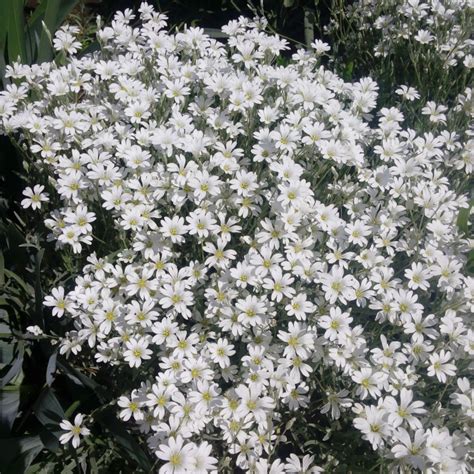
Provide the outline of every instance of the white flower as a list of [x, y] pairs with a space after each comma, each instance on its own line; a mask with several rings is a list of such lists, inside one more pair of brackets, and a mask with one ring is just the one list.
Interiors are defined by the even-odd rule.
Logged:
[[390, 431], [386, 420], [384, 411], [374, 406], [367, 406], [361, 416], [354, 419], [354, 424], [358, 430], [362, 432], [364, 437], [371, 443], [374, 449], [383, 444]]
[[72, 440], [72, 445], [74, 448], [78, 448], [80, 444], [82, 435], [84, 437], [90, 435], [90, 430], [83, 425], [84, 415], [79, 413], [75, 416], [73, 424], [67, 420], [63, 420], [60, 424], [62, 430], [66, 431], [66, 433], [62, 434], [59, 439], [61, 444], [65, 444]]
[[418, 263], [413, 263], [410, 269], [405, 270], [405, 277], [409, 280], [408, 284], [409, 288], [415, 290], [419, 288], [423, 290], [427, 290], [429, 286], [428, 280], [431, 274], [424, 268], [422, 264]]
[[51, 292], [53, 294], [50, 296], [46, 296], [43, 304], [49, 307], [53, 307], [52, 312], [53, 316], [62, 317], [67, 310], [72, 306], [66, 297], [65, 299], [65, 294], [63, 286], [58, 288], [53, 288]]
[[349, 313], [343, 313], [339, 307], [330, 307], [330, 316], [323, 316], [318, 320], [318, 324], [324, 329], [326, 330], [323, 336], [332, 341], [335, 340], [338, 336], [350, 333], [350, 323], [352, 322], [353, 318], [350, 317]]
[[420, 420], [414, 416], [426, 413], [426, 409], [422, 408], [425, 404], [421, 401], [413, 401], [413, 391], [402, 388], [400, 392], [400, 402], [397, 402], [395, 398], [389, 396], [384, 399], [384, 405], [389, 413], [388, 417], [388, 421], [393, 428], [396, 428], [400, 426], [406, 421], [412, 429], [421, 429], [422, 425]]
[[26, 209], [31, 206], [32, 210], [41, 209], [41, 208], [43, 202], [48, 202], [49, 198], [47, 194], [43, 192], [45, 188], [41, 185], [36, 185], [32, 188], [28, 187], [23, 190], [23, 195], [27, 197], [21, 201], [21, 206]]
[[129, 398], [125, 396], [121, 396], [118, 400], [117, 403], [122, 409], [119, 414], [120, 418], [125, 421], [128, 421], [132, 416], [136, 421], [144, 419], [144, 414], [141, 408], [142, 403], [136, 399], [132, 397]]
[[451, 360], [451, 355], [450, 351], [446, 351], [442, 349], [439, 353], [435, 353], [430, 356], [429, 360], [430, 364], [428, 368], [428, 376], [436, 376], [440, 382], [445, 383], [447, 379], [447, 376], [451, 376], [455, 375], [456, 369], [456, 365], [448, 362]]
[[129, 363], [130, 367], [139, 367], [143, 360], [147, 360], [151, 358], [152, 351], [147, 348], [149, 343], [144, 337], [137, 339], [132, 339], [126, 342], [126, 346], [127, 350], [124, 351], [124, 360]]
[[413, 467], [417, 469], [423, 470], [425, 466], [425, 450], [424, 446], [426, 438], [426, 433], [421, 429], [416, 430], [413, 441], [410, 437], [409, 433], [403, 428], [399, 428], [395, 433], [395, 437], [399, 443], [395, 445], [392, 449], [395, 458], [403, 458], [404, 461], [408, 463]]
[[35, 325], [33, 326], [28, 326], [26, 329], [26, 331], [36, 336], [38, 336], [43, 334], [43, 331], [39, 326]]
[[357, 392], [360, 395], [361, 399], [365, 399], [369, 394], [372, 398], [376, 398], [381, 395], [381, 391], [382, 385], [386, 378], [386, 375], [381, 372], [375, 372], [370, 368], [363, 368], [358, 371], [354, 372], [352, 376], [353, 381], [359, 385]]
[[218, 363], [221, 368], [229, 367], [230, 363], [230, 357], [235, 354], [234, 346], [225, 339], [220, 338], [216, 343], [212, 343], [208, 345], [209, 350], [211, 354], [211, 357], [214, 362]]
[[194, 450], [192, 454], [193, 458], [192, 463], [192, 468], [189, 470], [197, 474], [206, 474], [216, 470], [215, 464], [219, 461], [215, 457], [211, 456], [212, 450], [212, 445], [205, 441], [200, 444]]
[[166, 461], [166, 463], [160, 467], [159, 472], [161, 474], [175, 474], [187, 472], [191, 472], [193, 467], [194, 455], [195, 447], [194, 443], [186, 443], [180, 435], [176, 437], [169, 437], [166, 444], [160, 444], [159, 448], [156, 452], [156, 456], [161, 460]]
[[266, 415], [266, 411], [270, 411], [274, 406], [274, 402], [272, 398], [261, 394], [261, 391], [254, 388], [250, 388], [240, 385], [235, 390], [241, 401], [236, 413], [239, 416], [243, 418], [249, 413], [254, 417], [257, 422], [264, 422]]

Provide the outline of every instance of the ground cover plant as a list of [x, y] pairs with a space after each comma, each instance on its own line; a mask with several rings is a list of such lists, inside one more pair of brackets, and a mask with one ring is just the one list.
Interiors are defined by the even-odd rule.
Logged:
[[[301, 49], [269, 30], [265, 18], [240, 18], [225, 25], [217, 40], [197, 26], [170, 32], [164, 15], [143, 2], [138, 11], [118, 12], [110, 24], [98, 23], [98, 50], [80, 56], [75, 26], [62, 26], [52, 40], [57, 60], [32, 66], [16, 63], [6, 68], [7, 86], [0, 96], [1, 128], [25, 155], [26, 183], [21, 202], [25, 241], [4, 225], [6, 250], [32, 267], [33, 286], [8, 269], [2, 271], [4, 338], [17, 342], [2, 383], [3, 426], [22, 435], [1, 439], [10, 451], [11, 472], [255, 472], [470, 472], [474, 390], [470, 384], [474, 336], [471, 319], [474, 303], [473, 256], [470, 219], [473, 163], [471, 69], [473, 64], [467, 27], [470, 20], [468, 2], [409, 2], [390, 12], [399, 20], [365, 15], [366, 1], [348, 8], [346, 22], [330, 23], [325, 30], [333, 45], [318, 39]], [[413, 10], [420, 11], [420, 23], [413, 27], [412, 71], [438, 72], [453, 88], [431, 90], [425, 81], [389, 84], [388, 74], [350, 78], [350, 47], [360, 36], [343, 27], [362, 20], [377, 42], [378, 67], [397, 64], [405, 18], [413, 19]], [[23, 361], [38, 345], [48, 362], [43, 386], [31, 410], [22, 409]]]

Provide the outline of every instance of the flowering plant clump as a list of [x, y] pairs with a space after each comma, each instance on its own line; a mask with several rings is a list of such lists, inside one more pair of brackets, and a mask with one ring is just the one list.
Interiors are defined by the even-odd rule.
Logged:
[[[324, 445], [346, 422], [355, 437], [360, 436], [391, 468], [440, 472], [469, 472], [474, 390], [467, 379], [474, 349], [474, 334], [468, 321], [474, 307], [474, 280], [466, 269], [471, 242], [457, 224], [459, 212], [470, 207], [465, 190], [474, 164], [472, 133], [468, 130], [452, 130], [451, 124], [470, 116], [470, 89], [441, 114], [426, 112], [431, 120], [420, 129], [409, 128], [400, 105], [377, 108], [377, 83], [368, 77], [349, 84], [320, 64], [328, 45], [316, 40], [311, 51], [298, 50], [286, 66], [276, 62], [288, 42], [265, 32], [265, 21], [241, 18], [224, 26], [225, 44], [212, 39], [197, 27], [173, 34], [166, 31], [166, 17], [142, 3], [138, 27], [131, 11], [116, 14], [111, 25], [99, 30], [100, 51], [78, 58], [74, 30], [65, 26], [53, 43], [65, 56], [64, 64], [46, 63], [31, 67], [17, 64], [7, 70], [13, 82], [0, 97], [0, 111], [4, 133], [17, 134], [32, 158], [30, 165], [39, 178], [25, 193], [24, 206], [48, 213], [44, 222], [59, 252], [86, 253], [87, 263], [73, 285], [53, 287], [44, 302], [55, 317], [70, 320], [69, 330], [61, 336], [60, 351], [64, 356], [85, 358], [118, 373], [131, 374], [136, 386], [111, 402], [132, 433], [144, 435], [162, 473], [203, 472], [240, 468], [248, 472], [319, 472], [337, 465], [338, 450]], [[297, 444], [298, 425], [314, 406], [327, 421], [327, 432], [317, 459], [310, 445]], [[74, 424], [64, 421], [62, 441], [78, 446], [83, 436], [93, 433], [93, 419], [77, 414]], [[108, 254], [97, 255], [95, 228], [106, 227]]]
[[[359, 0], [347, 7], [346, 13], [350, 21], [354, 21], [359, 30], [377, 32], [377, 42], [374, 49], [374, 55], [385, 57], [391, 55], [397, 47], [404, 47], [409, 51], [413, 45], [425, 46], [423, 53], [431, 59], [435, 58], [440, 61], [445, 68], [452, 68], [459, 65], [471, 70], [474, 66], [474, 43], [470, 36], [472, 28], [472, 16], [473, 2], [468, 0]], [[332, 22], [327, 27], [327, 31], [338, 30], [338, 23]]]

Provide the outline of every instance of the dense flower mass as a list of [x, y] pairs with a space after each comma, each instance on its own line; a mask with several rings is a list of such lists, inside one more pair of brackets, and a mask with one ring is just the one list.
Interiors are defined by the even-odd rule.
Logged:
[[[53, 44], [67, 56], [65, 64], [16, 65], [7, 70], [14, 82], [0, 95], [0, 110], [4, 132], [20, 134], [37, 170], [46, 178], [25, 191], [25, 207], [48, 209], [45, 224], [58, 249], [88, 254], [88, 262], [72, 287], [52, 289], [44, 301], [55, 317], [71, 319], [71, 326], [60, 342], [61, 353], [72, 357], [82, 351], [99, 365], [126, 366], [137, 373], [135, 389], [116, 400], [117, 415], [145, 435], [162, 473], [217, 471], [226, 463], [249, 472], [321, 472], [329, 459], [316, 459], [297, 445], [287, 457], [278, 456], [278, 448], [287, 438], [284, 426], [295, 412], [314, 406], [329, 420], [344, 420], [395, 468], [420, 469], [426, 472], [469, 472], [474, 390], [467, 376], [474, 349], [474, 334], [468, 321], [474, 307], [474, 278], [467, 274], [466, 261], [473, 242], [456, 226], [459, 212], [469, 206], [465, 188], [474, 164], [472, 132], [450, 128], [453, 121], [470, 116], [468, 89], [450, 110], [428, 107], [428, 120], [415, 130], [408, 125], [400, 106], [377, 108], [377, 83], [368, 77], [349, 84], [320, 64], [327, 45], [317, 41], [312, 51], [297, 50], [286, 65], [277, 59], [288, 46], [285, 40], [265, 33], [265, 22], [241, 18], [224, 26], [225, 43], [208, 37], [199, 27], [172, 34], [166, 31], [166, 17], [142, 3], [138, 25], [131, 11], [117, 14], [111, 25], [99, 30], [100, 51], [83, 57], [73, 56], [78, 48], [72, 28], [61, 29]], [[106, 256], [93, 253], [96, 226], [107, 226], [108, 242], [116, 252]], [[90, 431], [77, 422], [63, 424], [74, 446]], [[416, 100], [417, 92], [406, 87], [401, 91]]]
[[[425, 59], [440, 61], [445, 68], [452, 68], [458, 66], [469, 69], [474, 68], [474, 42], [471, 37], [472, 23], [472, 10], [474, 6], [472, 0], [357, 0], [347, 7], [346, 16], [357, 25], [357, 30], [368, 31], [376, 35], [377, 41], [374, 51], [376, 56], [388, 56], [394, 54], [395, 50], [400, 47], [409, 50], [415, 45], [424, 49]], [[339, 25], [333, 22], [327, 26], [328, 31], [337, 30]]]

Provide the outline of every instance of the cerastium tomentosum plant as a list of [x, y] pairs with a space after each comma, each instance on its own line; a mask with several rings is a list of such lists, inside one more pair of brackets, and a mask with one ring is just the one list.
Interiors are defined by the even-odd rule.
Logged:
[[[329, 439], [346, 420], [393, 469], [419, 469], [425, 472], [468, 472], [473, 390], [466, 375], [474, 350], [469, 318], [473, 308], [474, 279], [468, 275], [466, 264], [472, 242], [456, 224], [460, 210], [468, 208], [467, 184], [473, 168], [472, 138], [468, 130], [451, 130], [445, 125], [453, 117], [469, 114], [467, 89], [452, 108], [424, 107], [429, 123], [417, 133], [405, 122], [402, 108], [377, 106], [377, 83], [368, 77], [349, 84], [320, 64], [329, 48], [317, 40], [310, 51], [298, 50], [285, 67], [275, 63], [288, 42], [265, 32], [265, 21], [241, 18], [225, 26], [226, 42], [213, 40], [197, 27], [173, 34], [166, 31], [166, 17], [142, 3], [138, 24], [130, 10], [116, 15], [111, 25], [98, 31], [101, 51], [79, 58], [73, 29], [64, 27], [53, 42], [66, 56], [66, 64], [45, 63], [32, 67], [15, 64], [6, 73], [14, 82], [0, 97], [3, 132], [15, 135], [31, 156], [32, 188], [25, 191], [25, 206], [45, 213], [45, 224], [59, 252], [68, 247], [89, 257], [73, 287], [52, 289], [44, 301], [55, 316], [72, 322], [60, 342], [60, 352], [134, 375], [137, 387], [116, 400], [118, 416], [146, 437], [161, 473], [206, 472], [238, 467], [249, 472], [318, 472], [336, 464], [339, 452], [322, 440], [316, 453], [299, 438], [306, 414], [318, 410], [327, 421]], [[64, 423], [63, 441], [77, 445], [93, 431], [93, 419], [79, 413], [73, 423]], [[108, 226], [102, 256], [95, 253], [95, 228]], [[408, 102], [417, 98], [417, 90], [404, 86], [397, 91]]]

